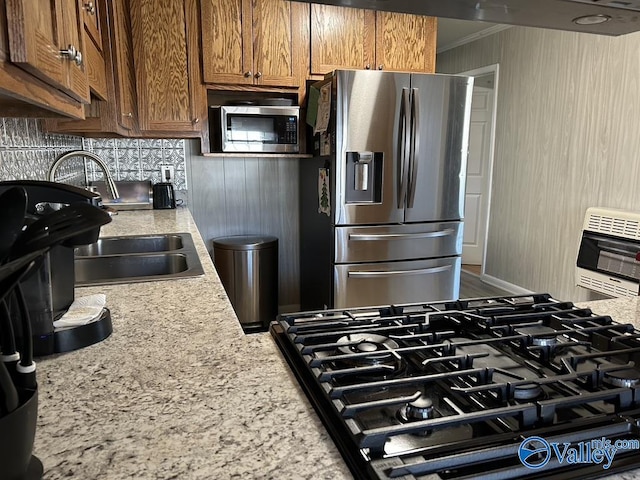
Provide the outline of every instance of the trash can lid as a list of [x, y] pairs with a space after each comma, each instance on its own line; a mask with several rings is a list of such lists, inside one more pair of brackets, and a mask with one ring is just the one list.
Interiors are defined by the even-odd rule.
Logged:
[[238, 235], [240, 236], [235, 236], [215, 238], [213, 241], [214, 248], [218, 247], [219, 248], [233, 250], [256, 250], [270, 248], [276, 246], [278, 241], [277, 237], [260, 235]]

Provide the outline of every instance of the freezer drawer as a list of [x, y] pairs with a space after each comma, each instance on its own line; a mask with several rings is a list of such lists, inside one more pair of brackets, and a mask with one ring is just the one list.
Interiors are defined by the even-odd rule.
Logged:
[[405, 225], [366, 227], [335, 227], [335, 263], [346, 263], [388, 261], [420, 259], [461, 255], [463, 231], [462, 222], [449, 222]]
[[450, 257], [437, 259], [405, 262], [399, 262], [339, 265], [334, 266], [334, 308], [358, 307], [360, 306], [450, 300], [459, 298], [461, 257]]

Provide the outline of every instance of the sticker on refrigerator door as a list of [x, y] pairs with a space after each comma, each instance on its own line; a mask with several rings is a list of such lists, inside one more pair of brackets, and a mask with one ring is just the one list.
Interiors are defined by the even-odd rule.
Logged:
[[320, 168], [318, 175], [318, 213], [323, 213], [330, 217], [330, 201], [329, 178], [329, 170], [325, 168]]
[[329, 124], [331, 105], [331, 83], [327, 83], [320, 88], [318, 101], [316, 122], [314, 128], [313, 135], [326, 132]]

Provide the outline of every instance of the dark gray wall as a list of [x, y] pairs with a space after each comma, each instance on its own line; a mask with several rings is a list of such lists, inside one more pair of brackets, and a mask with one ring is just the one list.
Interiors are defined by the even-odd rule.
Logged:
[[187, 156], [190, 210], [210, 252], [213, 253], [212, 239], [219, 237], [251, 234], [276, 236], [279, 240], [279, 304], [282, 309], [289, 310], [294, 309], [300, 304], [299, 280], [298, 163], [305, 159], [289, 158], [235, 157], [206, 157], [198, 155], [199, 147], [197, 141], [187, 141]]

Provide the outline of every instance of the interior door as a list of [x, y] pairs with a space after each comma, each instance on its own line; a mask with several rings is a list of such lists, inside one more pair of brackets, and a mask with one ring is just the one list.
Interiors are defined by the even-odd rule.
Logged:
[[464, 187], [468, 146], [468, 131], [473, 79], [461, 76], [433, 75], [411, 75], [411, 86], [413, 98], [412, 107], [412, 118], [417, 126], [411, 147], [413, 151], [405, 217], [406, 222], [418, 222], [461, 219], [463, 215]]
[[[465, 200], [464, 219], [465, 224], [463, 242], [463, 264], [478, 265], [482, 264], [486, 233], [489, 196], [490, 144], [493, 113], [493, 88], [476, 84], [474, 88], [469, 141], [469, 152]], [[493, 85], [493, 72], [490, 80], [487, 80], [486, 85]], [[484, 82], [482, 78], [478, 78], [475, 83]]]
[[[336, 225], [359, 224], [379, 224], [402, 223], [404, 215], [404, 205], [398, 202], [398, 190], [397, 179], [398, 143], [402, 141], [400, 121], [402, 90], [410, 87], [410, 75], [406, 74], [361, 70], [351, 70], [336, 72], [334, 87], [337, 91], [336, 114]], [[355, 154], [366, 154], [366, 152], [374, 154], [373, 163], [367, 167], [368, 188], [378, 188], [380, 195], [374, 195], [373, 201], [363, 201], [353, 194], [356, 189], [356, 178], [364, 178], [354, 173], [356, 166], [350, 159]]]

